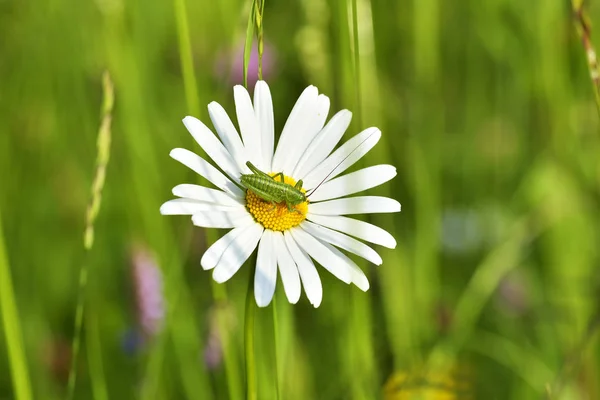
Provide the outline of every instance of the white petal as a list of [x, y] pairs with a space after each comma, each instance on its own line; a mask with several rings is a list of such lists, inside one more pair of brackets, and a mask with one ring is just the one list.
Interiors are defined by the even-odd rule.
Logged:
[[245, 231], [252, 228], [250, 227], [254, 224], [249, 224], [248, 226], [235, 228], [231, 230], [214, 243], [208, 249], [203, 255], [201, 259], [201, 265], [204, 270], [208, 270], [215, 267], [225, 251], [234, 240], [238, 237]]
[[296, 243], [314, 259], [337, 278], [346, 283], [350, 283], [351, 281], [349, 267], [344, 260], [338, 257], [330, 251], [318, 240], [298, 227], [290, 229], [290, 232]]
[[376, 251], [365, 244], [353, 238], [342, 233], [308, 221], [304, 221], [300, 226], [310, 234], [322, 241], [327, 242], [359, 256], [371, 262], [376, 265], [382, 265], [382, 260]]
[[322, 182], [327, 182], [343, 172], [366, 154], [379, 140], [381, 136], [381, 132], [376, 128], [368, 128], [352, 138], [345, 143], [338, 149], [309, 173], [304, 177], [304, 187], [312, 189]]
[[204, 125], [201, 121], [196, 118], [187, 115], [182, 121], [190, 133], [211, 159], [232, 179], [237, 182], [239, 182], [240, 174], [240, 169], [235, 162], [230, 154], [220, 141], [215, 136], [209, 128]]
[[293, 304], [297, 303], [301, 294], [301, 284], [298, 269], [286, 245], [283, 234], [280, 232], [274, 232], [273, 235], [274, 242], [274, 247], [277, 254], [277, 261], [282, 282], [289, 302]]
[[329, 111], [330, 102], [328, 97], [322, 94], [317, 97], [316, 107], [313, 112], [313, 115], [309, 115], [305, 121], [302, 121], [301, 132], [292, 137], [283, 165], [282, 170], [287, 171], [294, 171], [300, 159], [305, 153], [308, 147], [314, 139], [315, 137], [322, 129]]
[[224, 191], [229, 193], [236, 197], [240, 198], [244, 198], [244, 192], [231, 181], [228, 178], [202, 158], [187, 149], [177, 148], [170, 151], [170, 156], [174, 159], [180, 162], [197, 173], [205, 178], [217, 187]]
[[239, 269], [252, 253], [256, 247], [261, 237], [264, 228], [259, 223], [254, 223], [235, 238], [224, 252], [215, 268], [213, 272], [213, 278], [217, 283], [222, 283], [230, 279]]
[[352, 283], [356, 285], [360, 289], [365, 292], [369, 289], [370, 285], [368, 280], [366, 276], [362, 270], [353, 261], [340, 251], [331, 245], [325, 242], [320, 242], [325, 246], [333, 253], [337, 256], [345, 260], [345, 261], [349, 267]]
[[385, 197], [375, 196], [357, 196], [359, 197], [346, 198], [315, 203], [310, 203], [310, 212], [314, 214], [327, 215], [343, 215], [352, 214], [375, 213], [380, 213], [399, 212], [401, 209], [400, 203], [393, 199]]
[[201, 211], [193, 214], [192, 219], [194, 225], [202, 227], [213, 228], [231, 228], [245, 226], [252, 222], [253, 220], [252, 216], [243, 208], [241, 209], [233, 209], [233, 211]]
[[246, 164], [248, 160], [245, 149], [237, 130], [226, 112], [220, 104], [212, 101], [208, 106], [209, 115], [218, 134], [225, 147], [228, 151], [235, 161], [240, 171], [244, 173], [248, 172]]
[[284, 232], [285, 243], [291, 255], [298, 267], [298, 271], [301, 279], [304, 290], [310, 303], [316, 308], [322, 303], [323, 291], [321, 281], [317, 270], [309, 256], [298, 246], [289, 231]]
[[295, 104], [284, 126], [273, 158], [272, 167], [272, 171], [279, 172], [283, 172], [287, 175], [291, 175], [294, 166], [287, 166], [289, 153], [292, 151], [291, 147], [294, 142], [296, 137], [305, 134], [305, 124], [314, 118], [316, 111], [318, 92], [317, 88], [313, 86], [309, 86], [302, 93]]
[[258, 80], [255, 86], [254, 95], [254, 106], [256, 118], [258, 121], [260, 129], [261, 143], [261, 150], [263, 162], [263, 166], [266, 171], [271, 171], [271, 167], [274, 149], [274, 126], [273, 105], [269, 87], [265, 81]]
[[322, 130], [321, 130], [310, 144], [300, 159], [292, 175], [298, 179], [302, 179], [328, 156], [341, 139], [349, 125], [353, 114], [347, 110], [342, 110], [335, 114], [332, 118]]
[[315, 135], [322, 130], [324, 126], [327, 119], [330, 107], [330, 100], [325, 94], [320, 94], [317, 99], [317, 114], [314, 123], [313, 128], [316, 128], [316, 132], [313, 134]]
[[260, 169], [264, 170], [265, 168], [262, 161], [261, 138], [259, 126], [250, 97], [246, 89], [240, 85], [234, 86], [234, 97], [236, 109], [236, 113], [241, 134], [246, 151], [246, 155], [252, 163]]
[[256, 269], [254, 279], [254, 291], [256, 302], [259, 307], [266, 307], [271, 301], [275, 290], [277, 277], [277, 255], [273, 243], [273, 231], [265, 229], [261, 238], [258, 249]]
[[175, 199], [163, 203], [160, 208], [160, 213], [163, 215], [192, 215], [200, 212], [223, 211], [233, 211], [241, 209], [244, 207], [238, 204], [237, 207], [234, 207], [226, 205], [221, 205], [190, 199]]
[[243, 201], [240, 199], [232, 197], [224, 192], [201, 186], [192, 184], [180, 184], [173, 188], [172, 192], [175, 196], [185, 198], [202, 201], [203, 202], [212, 203], [221, 205], [236, 206], [243, 205]]
[[382, 184], [396, 176], [396, 167], [389, 165], [376, 165], [353, 172], [337, 178], [323, 184], [318, 188], [312, 192], [308, 193], [308, 198], [314, 202], [338, 198], [344, 196], [363, 191]]
[[391, 234], [381, 228], [366, 222], [346, 217], [338, 216], [328, 216], [316, 215], [309, 213], [306, 218], [317, 224], [351, 235], [369, 242], [381, 245], [388, 248], [396, 248], [396, 241]]

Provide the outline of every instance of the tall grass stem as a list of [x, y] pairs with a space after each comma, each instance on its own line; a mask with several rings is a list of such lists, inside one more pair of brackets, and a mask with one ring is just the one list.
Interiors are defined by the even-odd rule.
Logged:
[[[92, 185], [91, 198], [86, 215], [86, 226], [84, 234], [84, 261], [81, 265], [79, 273], [79, 289], [74, 326], [74, 333], [72, 345], [72, 361], [69, 374], [67, 394], [68, 399], [73, 399], [77, 375], [77, 365], [80, 346], [88, 276], [88, 264], [87, 257], [94, 244], [94, 224], [100, 210], [102, 195], [106, 174], [106, 170], [110, 157], [112, 111], [114, 103], [114, 87], [109, 73], [105, 72], [103, 76], [103, 101], [101, 113], [101, 121], [97, 141], [96, 174]], [[92, 376], [93, 380], [101, 376]]]
[[261, 80], [263, 79], [263, 53], [264, 49], [263, 36], [263, 16], [265, 0], [257, 0], [257, 3], [254, 8], [255, 10], [255, 19], [257, 32], [257, 36], [258, 46], [257, 44], [258, 52], [258, 79]]
[[592, 84], [592, 88], [594, 93], [596, 106], [600, 115], [600, 70], [598, 65], [597, 54], [591, 40], [591, 25], [588, 17], [584, 9], [584, 0], [571, 0], [572, 8], [576, 26], [581, 38], [582, 43], [586, 56], [587, 64]]
[[276, 399], [281, 399], [281, 385], [280, 362], [280, 351], [279, 346], [280, 342], [279, 337], [279, 326], [278, 317], [276, 296], [274, 294], [272, 302], [273, 320], [274, 336], [275, 368], [276, 380], [275, 378]]
[[352, 18], [352, 32], [353, 36], [352, 40], [353, 50], [353, 63], [355, 83], [355, 98], [356, 104], [355, 111], [357, 125], [362, 128], [361, 91], [360, 55], [360, 41], [358, 27], [358, 11], [357, 0], [351, 0]]
[[189, 30], [186, 4], [185, 0], [174, 0], [175, 13], [178, 37], [179, 50], [186, 100], [189, 112], [197, 116], [200, 111], [200, 104], [197, 89], [197, 82], [194, 70], [193, 58]]
[[243, 74], [244, 86], [248, 89], [248, 68], [250, 60], [253, 40], [254, 28], [255, 8], [257, 7], [256, 0], [252, 0], [248, 18], [244, 48], [243, 67]]
[[246, 297], [245, 316], [245, 337], [245, 360], [246, 382], [246, 400], [257, 400], [257, 395], [256, 380], [254, 338], [255, 312], [254, 287], [254, 272], [255, 268], [253, 267], [249, 275], [249, 283]]
[[26, 358], [23, 344], [18, 311], [13, 288], [11, 275], [2, 227], [2, 218], [0, 212], [0, 308], [6, 343], [15, 399], [18, 400], [28, 400], [32, 398], [32, 394]]
[[91, 379], [93, 398], [95, 400], [108, 400], [109, 398], [103, 365], [101, 347], [101, 343], [99, 331], [98, 318], [96, 313], [88, 313], [86, 320], [87, 322], [86, 337], [86, 346], [89, 363], [89, 367]]

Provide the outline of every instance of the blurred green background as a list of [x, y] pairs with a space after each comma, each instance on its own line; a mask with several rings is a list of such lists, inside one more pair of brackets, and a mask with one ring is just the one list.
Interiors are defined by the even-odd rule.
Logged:
[[[346, 107], [355, 114], [345, 139], [371, 125], [381, 128], [384, 137], [362, 163], [391, 163], [399, 169], [395, 180], [369, 193], [391, 196], [403, 203], [401, 214], [369, 217], [371, 221], [392, 232], [399, 244], [395, 250], [377, 249], [385, 260], [381, 267], [361, 263], [372, 283], [367, 294], [345, 285], [319, 269], [325, 287], [322, 305], [314, 310], [303, 295], [298, 305], [288, 305], [282, 290], [276, 290], [278, 375], [275, 366], [273, 307], [257, 310], [256, 339], [259, 399], [275, 399], [277, 375], [281, 399], [600, 399], [600, 353], [596, 343], [599, 297], [600, 139], [598, 117], [584, 52], [568, 0], [419, 0], [356, 0], [358, 54], [355, 47], [351, 0], [267, 1], [265, 9], [265, 74], [274, 98], [276, 131], [280, 130], [302, 89], [312, 83], [332, 99], [332, 112]], [[31, 2], [1, 0], [0, 5], [0, 208], [4, 244], [12, 277], [30, 385], [33, 399], [58, 399], [66, 396], [80, 267], [89, 266], [86, 309], [75, 397], [79, 399], [236, 399], [244, 397], [243, 330], [248, 264], [226, 285], [216, 285], [198, 263], [206, 246], [220, 235], [192, 227], [188, 217], [163, 217], [157, 212], [175, 184], [196, 182], [197, 177], [167, 156], [174, 146], [200, 151], [180, 121], [187, 113], [197, 116], [210, 125], [206, 105], [215, 99], [234, 115], [232, 86], [241, 82], [241, 60], [249, 3], [238, 0], [186, 1], [97, 0], [85, 2], [54, 0]], [[108, 69], [115, 83], [111, 154], [93, 248], [87, 255], [83, 248], [85, 213], [95, 172], [96, 144], [102, 100], [102, 73]], [[145, 336], [134, 255], [146, 251], [163, 273], [165, 319], [160, 330]], [[15, 398], [5, 337], [15, 322], [5, 314], [0, 336], [0, 399]], [[588, 10], [593, 22], [600, 18], [599, 1]], [[353, 56], [361, 61], [358, 78]], [[6, 276], [1, 285], [6, 300]]]

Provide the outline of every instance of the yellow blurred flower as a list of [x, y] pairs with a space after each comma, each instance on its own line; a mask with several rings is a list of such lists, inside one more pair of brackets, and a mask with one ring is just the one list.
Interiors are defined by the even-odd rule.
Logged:
[[392, 374], [388, 379], [384, 387], [384, 400], [467, 400], [474, 399], [471, 374], [469, 369], [459, 365], [444, 371], [429, 371], [422, 369], [417, 369], [410, 371], [400, 371]]

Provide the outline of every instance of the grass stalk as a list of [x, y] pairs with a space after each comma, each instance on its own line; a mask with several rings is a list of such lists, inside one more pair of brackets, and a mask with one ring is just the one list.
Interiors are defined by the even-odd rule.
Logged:
[[244, 85], [247, 89], [248, 85], [248, 68], [251, 54], [253, 37], [254, 33], [254, 23], [256, 4], [256, 0], [253, 0], [250, 9], [248, 19], [244, 49], [243, 69], [243, 73]]
[[[369, 399], [376, 389], [375, 368], [373, 360], [373, 346], [371, 328], [372, 317], [371, 312], [371, 294], [358, 291], [355, 287], [350, 287], [350, 306], [352, 310], [349, 317], [348, 326], [352, 333], [348, 338], [348, 343], [350, 350], [349, 359], [351, 364], [349, 371], [349, 376], [353, 399]], [[350, 35], [349, 41], [352, 57], [352, 69], [354, 96], [354, 117], [359, 131], [364, 129], [363, 106], [361, 53], [359, 23], [359, 7], [358, 0], [351, 0], [347, 7], [351, 12], [351, 18], [348, 22]], [[359, 265], [365, 270], [368, 277], [368, 262], [361, 261]], [[352, 339], [356, 335], [357, 340]]]
[[598, 66], [597, 55], [591, 40], [591, 26], [589, 18], [585, 12], [584, 7], [584, 0], [571, 0], [572, 8], [575, 19], [576, 28], [581, 38], [583, 47], [586, 54], [587, 64], [592, 84], [592, 88], [594, 93], [596, 106], [600, 115], [600, 71]]
[[[200, 111], [200, 102], [197, 89], [197, 82], [193, 60], [191, 43], [188, 22], [187, 8], [184, 0], [174, 0], [179, 44], [180, 59], [183, 77], [188, 112], [199, 117]], [[218, 321], [221, 337], [226, 375], [226, 382], [230, 399], [241, 399], [241, 392], [234, 350], [231, 337], [226, 319], [226, 310], [218, 309]], [[213, 282], [212, 289], [213, 300], [217, 303], [221, 303], [225, 304], [227, 300], [227, 293], [223, 285], [218, 285]], [[205, 230], [207, 242], [207, 247], [217, 239], [216, 233], [212, 230]]]
[[2, 218], [0, 212], [0, 308], [4, 329], [9, 362], [12, 380], [13, 388], [16, 400], [28, 400], [32, 398], [32, 394], [26, 358], [23, 344], [18, 311], [13, 288], [11, 275], [2, 227]]
[[103, 365], [101, 347], [101, 342], [99, 332], [98, 318], [96, 313], [88, 313], [86, 320], [87, 322], [86, 337], [86, 346], [89, 363], [89, 367], [91, 379], [93, 398], [95, 400], [109, 400]]
[[356, 119], [357, 124], [361, 130], [363, 125], [362, 126], [361, 91], [360, 54], [360, 47], [359, 43], [360, 41], [358, 29], [358, 13], [357, 0], [351, 0], [352, 20], [352, 36], [353, 56], [353, 70], [355, 82], [355, 110], [354, 114]]
[[586, 331], [574, 348], [568, 354], [552, 382], [547, 384], [547, 388], [546, 397], [548, 400], [553, 399], [559, 399], [562, 391], [567, 384], [569, 379], [573, 377], [580, 368], [587, 353], [586, 351], [597, 336], [600, 325], [600, 307], [589, 321]]
[[[589, 321], [583, 336], [565, 358], [558, 372], [552, 382], [547, 385], [546, 399], [559, 398], [560, 394], [567, 382], [581, 366], [585, 351], [597, 335], [600, 325], [600, 309], [597, 308], [595, 312]], [[591, 24], [590, 19], [584, 8], [585, 0], [572, 0], [571, 3], [576, 29], [580, 36], [582, 45], [586, 55], [586, 59], [592, 88], [594, 94], [595, 104], [598, 112], [600, 115], [600, 70], [598, 64], [597, 55], [591, 39]]]
[[185, 0], [174, 0], [175, 13], [180, 57], [186, 100], [189, 112], [195, 115], [199, 115], [200, 111], [200, 103], [197, 88], [197, 82], [195, 74], [189, 30], [186, 4]]
[[[253, 266], [249, 275], [249, 280], [246, 298], [244, 330], [245, 329], [244, 339], [245, 357], [246, 389], [246, 400], [257, 400], [256, 373], [255, 346], [254, 339], [255, 311], [254, 288], [254, 277], [256, 258], [252, 261]], [[246, 33], [244, 52], [243, 66], [244, 86], [248, 89], [248, 69], [251, 53], [255, 22], [260, 31], [260, 35], [262, 40], [262, 7], [265, 1], [261, 1], [253, 0], [250, 8]], [[259, 45], [259, 79], [262, 79], [262, 50]]]
[[255, 310], [254, 289], [254, 267], [248, 277], [249, 281], [246, 299], [244, 328], [245, 332], [244, 338], [245, 344], [245, 360], [246, 382], [246, 400], [257, 400], [256, 373], [255, 366], [256, 368], [254, 341]]
[[242, 399], [243, 390], [240, 384], [240, 378], [238, 368], [238, 359], [231, 329], [229, 319], [229, 306], [227, 294], [224, 285], [216, 283], [214, 280], [211, 280], [211, 284], [213, 296], [217, 304], [222, 304], [224, 307], [218, 307], [217, 312], [217, 319], [219, 326], [219, 330], [221, 341], [229, 398], [235, 400]]
[[263, 16], [265, 0], [257, 0], [257, 3], [254, 8], [255, 20], [257, 32], [258, 52], [258, 79], [261, 80], [263, 79], [263, 75], [262, 71], [263, 67], [263, 53], [264, 49], [263, 36]]
[[[103, 100], [101, 116], [101, 123], [98, 134], [97, 145], [96, 174], [92, 186], [92, 192], [86, 215], [86, 226], [84, 234], [84, 259], [86, 259], [94, 244], [94, 223], [99, 213], [106, 174], [106, 170], [110, 157], [112, 112], [114, 101], [114, 87], [109, 73], [105, 72], [103, 76]], [[77, 365], [80, 346], [88, 276], [88, 262], [84, 261], [80, 267], [79, 276], [79, 291], [74, 326], [74, 333], [72, 345], [72, 361], [69, 374], [67, 394], [68, 399], [73, 399], [77, 375]], [[100, 376], [93, 375], [91, 379], [100, 379]]]
[[279, 327], [276, 296], [273, 296], [272, 305], [273, 318], [274, 338], [275, 362], [275, 371], [276, 375], [275, 379], [276, 399], [281, 399], [281, 380], [280, 367], [279, 331]]

